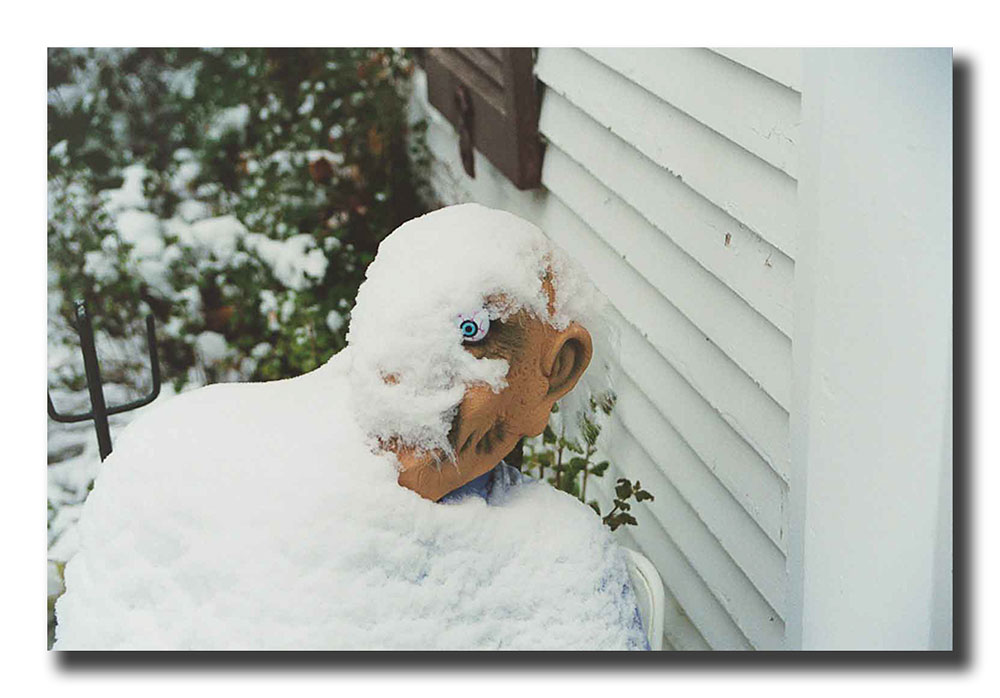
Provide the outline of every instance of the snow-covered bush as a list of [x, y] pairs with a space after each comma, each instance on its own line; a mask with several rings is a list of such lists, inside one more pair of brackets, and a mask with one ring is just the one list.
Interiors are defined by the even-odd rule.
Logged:
[[[150, 309], [159, 319], [165, 375], [177, 385], [237, 379], [270, 379], [296, 375], [316, 367], [344, 345], [345, 316], [381, 236], [422, 211], [420, 166], [425, 160], [420, 133], [407, 126], [404, 97], [413, 63], [403, 51], [367, 49], [133, 49], [52, 49], [49, 53], [49, 275], [55, 323], [72, 318], [72, 300], [86, 298], [98, 329], [113, 338], [141, 334], [142, 316]], [[75, 342], [72, 333], [53, 331], [59, 341]]]

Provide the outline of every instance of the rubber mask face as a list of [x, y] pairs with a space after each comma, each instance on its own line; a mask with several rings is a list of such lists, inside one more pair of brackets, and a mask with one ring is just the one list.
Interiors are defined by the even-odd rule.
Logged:
[[457, 320], [466, 350], [478, 359], [502, 359], [509, 363], [505, 387], [497, 391], [484, 384], [474, 384], [467, 387], [452, 424], [449, 439], [455, 454], [455, 462], [438, 463], [428, 454], [398, 453], [403, 470], [399, 482], [428, 498], [435, 500], [496, 466], [516, 445], [521, 438], [540, 434], [547, 423], [553, 403], [568, 392], [576, 383], [590, 361], [592, 350], [589, 333], [575, 322], [561, 332], [523, 310], [504, 320], [489, 320], [488, 315], [462, 314]]

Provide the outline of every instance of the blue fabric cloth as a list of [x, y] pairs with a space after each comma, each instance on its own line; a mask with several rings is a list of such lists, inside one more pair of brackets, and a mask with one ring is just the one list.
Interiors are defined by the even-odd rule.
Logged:
[[[527, 480], [532, 480], [513, 467], [501, 461], [495, 468], [447, 494], [439, 500], [440, 503], [449, 504], [457, 502], [469, 497], [478, 497], [486, 501], [487, 505], [496, 505], [507, 491]], [[639, 610], [635, 605], [630, 628], [637, 631], [642, 636], [644, 646], [636, 649], [650, 650]], [[627, 577], [622, 589], [622, 597], [635, 599], [630, 580]], [[611, 570], [607, 570], [601, 584], [602, 591], [614, 576]]]
[[444, 503], [452, 503], [470, 496], [476, 496], [484, 500], [491, 505], [496, 504], [499, 497], [512, 487], [520, 483], [526, 478], [515, 468], [501, 461], [495, 468], [474, 479], [446, 495], [439, 502]]

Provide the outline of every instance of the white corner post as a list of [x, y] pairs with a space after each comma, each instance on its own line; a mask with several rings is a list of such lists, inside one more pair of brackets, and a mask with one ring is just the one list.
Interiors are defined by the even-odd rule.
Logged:
[[791, 428], [792, 472], [789, 493], [789, 605], [786, 646], [790, 649], [951, 649], [951, 598], [952, 126], [952, 55], [950, 49], [826, 49], [805, 51], [799, 192], [800, 224], [796, 265]]

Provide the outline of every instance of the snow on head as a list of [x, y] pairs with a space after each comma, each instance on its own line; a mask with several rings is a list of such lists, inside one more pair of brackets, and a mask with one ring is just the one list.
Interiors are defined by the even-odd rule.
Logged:
[[[405, 223], [383, 240], [359, 290], [347, 337], [353, 360], [352, 382], [358, 418], [368, 434], [382, 439], [395, 438], [427, 450], [451, 451], [447, 437], [452, 417], [468, 385], [481, 381], [500, 391], [504, 386], [508, 363], [499, 359], [477, 359], [463, 349], [459, 317], [485, 309], [491, 318], [503, 319], [522, 309], [560, 330], [574, 320], [583, 320], [596, 300], [590, 284], [538, 227], [512, 214], [470, 203], [441, 209]], [[542, 280], [549, 278], [555, 295], [550, 299]]]

